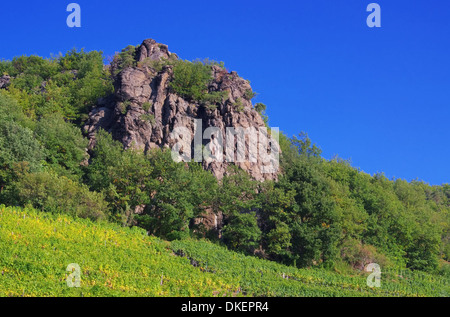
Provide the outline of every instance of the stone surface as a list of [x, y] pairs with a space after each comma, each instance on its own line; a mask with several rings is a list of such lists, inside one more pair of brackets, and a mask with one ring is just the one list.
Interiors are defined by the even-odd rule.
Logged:
[[4, 75], [0, 77], [0, 89], [6, 89], [7, 87], [10, 83], [10, 78], [11, 80], [10, 76], [6, 75]]
[[[218, 66], [213, 66], [212, 71], [213, 79], [210, 84], [209, 91], [228, 91], [228, 97], [215, 109], [210, 109], [197, 103], [188, 101], [174, 93], [169, 84], [173, 77], [173, 66], [166, 66], [160, 71], [150, 68], [148, 63], [140, 63], [135, 67], [130, 67], [123, 70], [114, 78], [115, 94], [108, 98], [100, 100], [97, 108], [93, 109], [84, 128], [90, 140], [90, 147], [95, 146], [95, 133], [101, 128], [111, 133], [114, 139], [119, 140], [125, 148], [133, 147], [147, 151], [153, 148], [171, 147], [178, 141], [171, 137], [171, 132], [180, 127], [186, 128], [190, 131], [193, 139], [196, 128], [195, 118], [202, 121], [202, 134], [208, 127], [215, 127], [219, 128], [223, 137], [223, 146], [227, 147], [226, 131], [227, 127], [240, 128], [264, 128], [265, 124], [260, 114], [254, 110], [252, 103], [245, 98], [247, 92], [251, 90], [249, 82], [238, 76], [236, 72], [229, 72]], [[136, 50], [136, 62], [141, 62], [147, 59], [154, 60], [167, 59], [172, 55], [166, 45], [160, 44], [151, 39], [147, 39]], [[247, 160], [240, 163], [235, 163], [250, 174], [253, 178], [260, 181], [277, 178], [277, 172], [271, 173], [263, 173], [262, 161], [251, 162]], [[210, 170], [219, 180], [224, 176], [230, 163], [226, 162], [203, 161], [203, 169]], [[246, 139], [246, 146], [256, 145], [256, 139]], [[205, 138], [203, 145], [208, 146], [211, 140]], [[194, 144], [191, 142], [191, 151], [194, 152]], [[235, 139], [232, 147], [237, 150]], [[237, 108], [236, 103], [242, 105]]]

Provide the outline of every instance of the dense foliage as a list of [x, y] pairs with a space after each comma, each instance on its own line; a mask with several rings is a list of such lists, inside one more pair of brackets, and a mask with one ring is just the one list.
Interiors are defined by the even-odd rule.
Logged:
[[[363, 269], [366, 264], [374, 262], [386, 267], [425, 271], [448, 276], [450, 256], [450, 185], [432, 186], [420, 181], [407, 182], [400, 179], [387, 179], [383, 174], [369, 175], [351, 166], [349, 162], [340, 159], [324, 160], [319, 149], [304, 133], [290, 139], [281, 134], [282, 157], [281, 162], [283, 172], [278, 182], [256, 182], [241, 170], [232, 166], [221, 183], [195, 163], [185, 164], [173, 162], [169, 152], [157, 150], [146, 153], [134, 150], [126, 150], [105, 131], [98, 132], [96, 145], [90, 152], [86, 151], [87, 141], [79, 128], [97, 99], [109, 95], [113, 90], [111, 76], [130, 66], [140, 67], [134, 61], [135, 47], [130, 46], [119, 54], [110, 68], [104, 66], [101, 52], [71, 51], [56, 58], [22, 57], [0, 62], [0, 74], [12, 76], [8, 88], [0, 90], [0, 203], [16, 206], [30, 206], [47, 213], [67, 213], [74, 216], [96, 220], [104, 219], [126, 226], [140, 226], [150, 234], [169, 240], [184, 240], [189, 237], [206, 237], [234, 251], [278, 262], [293, 267], [317, 267], [348, 273]], [[165, 64], [173, 66], [174, 76], [170, 88], [180, 95], [212, 108], [224, 98], [220, 93], [208, 91], [213, 62], [192, 62], [172, 60]], [[223, 216], [223, 227], [209, 231], [196, 221], [207, 213]], [[255, 109], [264, 115], [265, 104], [256, 104]], [[157, 71], [163, 66], [152, 63]], [[248, 92], [249, 100], [255, 94]]]
[[35, 56], [23, 56], [15, 58], [11, 61], [0, 62], [0, 75], [6, 74], [13, 77], [7, 91], [1, 92], [14, 98], [19, 104], [25, 114], [32, 118], [36, 119], [46, 114], [59, 113], [65, 118], [78, 122], [86, 117], [87, 113], [96, 102], [98, 98], [111, 93], [113, 88], [108, 70], [104, 67], [102, 53], [96, 51], [88, 52], [72, 50], [63, 56], [57, 58], [45, 59]]
[[[54, 215], [33, 210], [0, 206], [0, 239], [2, 243], [0, 254], [0, 297], [7, 296], [68, 296], [82, 297], [105, 296], [109, 297], [124, 296], [140, 297], [157, 296], [289, 296], [295, 297], [302, 296], [448, 296], [450, 289], [449, 280], [419, 272], [386, 272], [382, 277], [382, 289], [370, 288], [365, 284], [369, 273], [356, 274], [349, 276], [322, 269], [300, 269], [236, 253], [206, 241], [183, 240], [169, 243], [148, 235], [140, 228], [125, 228], [106, 222], [94, 222], [65, 215]], [[65, 270], [71, 262], [80, 265], [80, 288], [68, 288], [66, 282], [69, 272]]]

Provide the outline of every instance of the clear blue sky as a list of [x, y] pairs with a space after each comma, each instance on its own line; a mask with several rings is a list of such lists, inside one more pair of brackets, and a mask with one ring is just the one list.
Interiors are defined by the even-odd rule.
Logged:
[[[225, 1], [79, 0], [82, 11], [82, 28], [72, 30], [66, 26], [66, 7], [71, 1], [3, 1], [0, 10], [2, 33], [0, 40], [0, 58], [9, 59], [15, 56], [35, 54], [46, 57], [75, 47], [90, 50], [101, 50], [107, 55], [112, 55], [129, 44], [138, 45], [147, 37], [166, 44], [183, 59], [209, 58], [224, 61], [229, 70], [235, 70], [243, 77], [250, 80], [255, 91], [259, 93], [255, 101], [267, 104], [271, 125], [278, 127], [290, 136], [305, 131], [323, 150], [324, 157], [331, 158], [336, 154], [343, 158], [351, 159], [353, 165], [369, 173], [384, 172], [388, 178], [419, 179], [433, 184], [450, 183], [450, 1], [402, 0], [305, 0], [279, 1], [229, 0]], [[371, 2], [379, 3], [382, 10], [382, 28], [372, 29], [366, 26], [366, 7]]]

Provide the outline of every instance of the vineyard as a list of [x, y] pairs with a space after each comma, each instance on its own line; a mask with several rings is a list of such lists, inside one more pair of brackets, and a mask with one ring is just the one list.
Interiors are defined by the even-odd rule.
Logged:
[[[229, 251], [225, 248], [206, 241], [183, 240], [170, 243], [147, 235], [143, 229], [121, 227], [115, 224], [93, 222], [89, 220], [76, 219], [66, 215], [54, 215], [29, 209], [0, 207], [0, 297], [67, 296], [180, 296], [210, 297], [215, 296], [280, 296], [284, 297], [317, 296], [448, 296], [450, 288], [447, 281], [425, 273], [391, 274], [382, 275], [380, 288], [369, 288], [365, 282], [369, 273], [356, 273], [352, 277], [321, 269], [299, 269]], [[65, 270], [70, 263], [77, 263], [81, 269], [81, 288], [71, 288], [67, 286], [67, 276], [72, 273]]]

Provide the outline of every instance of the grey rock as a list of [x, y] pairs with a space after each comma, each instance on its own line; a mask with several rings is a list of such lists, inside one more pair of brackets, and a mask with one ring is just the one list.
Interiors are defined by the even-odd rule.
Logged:
[[[214, 110], [184, 99], [173, 92], [169, 84], [173, 77], [173, 70], [171, 66], [167, 66], [158, 72], [146, 66], [124, 68], [114, 79], [115, 91], [114, 97], [107, 99], [102, 99], [99, 106], [92, 111], [84, 128], [90, 140], [90, 149], [95, 145], [95, 133], [101, 128], [111, 133], [114, 139], [119, 140], [126, 149], [133, 147], [145, 151], [155, 148], [170, 148], [177, 142], [172, 139], [170, 133], [179, 127], [185, 127], [190, 131], [193, 139], [196, 127], [194, 119], [202, 119], [202, 134], [208, 127], [215, 127], [219, 128], [223, 137], [224, 149], [226, 145], [226, 127], [243, 128], [255, 128], [266, 127], [262, 117], [253, 107], [252, 103], [245, 98], [246, 92], [252, 88], [248, 81], [238, 76], [236, 72], [229, 73], [223, 68], [216, 66], [212, 67], [213, 79], [209, 87], [210, 91], [226, 91], [229, 96]], [[136, 61], [168, 59], [172, 55], [166, 45], [160, 44], [151, 39], [147, 39], [137, 48]], [[260, 181], [277, 179], [278, 173], [263, 173], [263, 163], [257, 160], [257, 162], [250, 162], [234, 163], [249, 173], [252, 178]], [[202, 161], [203, 169], [210, 171], [219, 179], [223, 178], [230, 163], [226, 162]], [[155, 119], [151, 122], [142, 119], [144, 114], [150, 115]], [[246, 140], [244, 145], [249, 146], [256, 145], [256, 140]], [[237, 141], [235, 137], [233, 148], [237, 150]], [[206, 145], [211, 141], [206, 139], [202, 145]], [[192, 142], [190, 151], [194, 152], [194, 146]]]
[[0, 89], [6, 89], [7, 87], [10, 83], [11, 77], [8, 75], [4, 75], [0, 77]]

